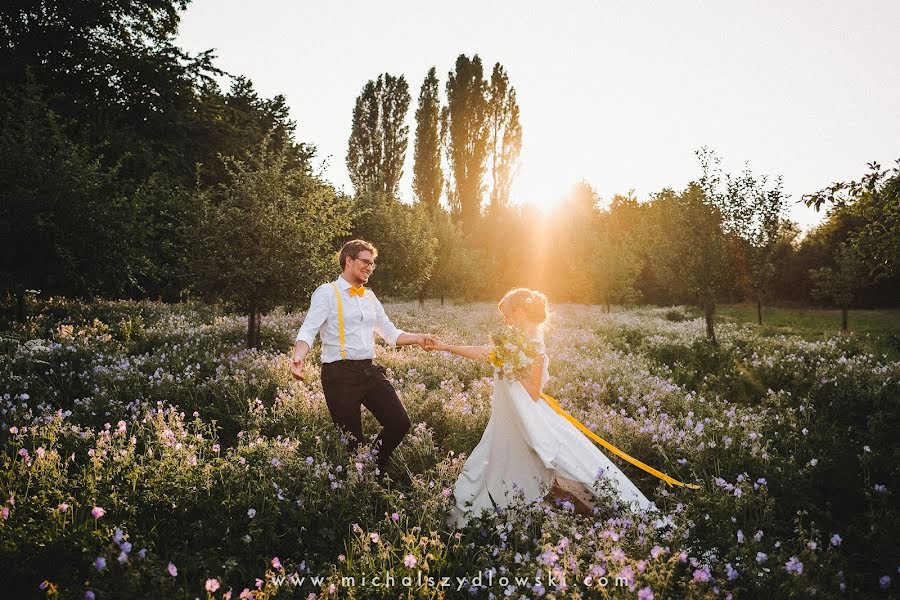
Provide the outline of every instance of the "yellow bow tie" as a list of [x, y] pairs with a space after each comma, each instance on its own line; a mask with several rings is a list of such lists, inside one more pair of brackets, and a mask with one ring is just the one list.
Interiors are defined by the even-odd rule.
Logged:
[[349, 287], [349, 293], [350, 297], [356, 296], [363, 297], [366, 289], [362, 286], [359, 287]]

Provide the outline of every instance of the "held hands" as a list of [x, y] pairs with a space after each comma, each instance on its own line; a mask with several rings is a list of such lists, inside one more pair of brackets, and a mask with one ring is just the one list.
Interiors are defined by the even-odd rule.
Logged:
[[428, 351], [439, 350], [445, 350], [448, 346], [443, 342], [436, 336], [429, 334], [423, 337], [423, 341], [421, 345], [422, 348]]

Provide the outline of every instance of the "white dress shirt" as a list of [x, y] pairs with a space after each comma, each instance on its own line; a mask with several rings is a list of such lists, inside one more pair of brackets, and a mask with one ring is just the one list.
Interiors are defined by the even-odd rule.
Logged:
[[[374, 359], [375, 332], [389, 344], [395, 346], [399, 336], [404, 333], [395, 326], [387, 316], [381, 303], [370, 289], [365, 289], [363, 297], [349, 295], [350, 283], [340, 276], [334, 281], [341, 295], [344, 328], [346, 359], [353, 360]], [[317, 333], [321, 336], [322, 342], [321, 360], [324, 364], [341, 360], [337, 305], [334, 290], [330, 282], [318, 287], [312, 295], [310, 307], [295, 340], [305, 342], [311, 349]]]

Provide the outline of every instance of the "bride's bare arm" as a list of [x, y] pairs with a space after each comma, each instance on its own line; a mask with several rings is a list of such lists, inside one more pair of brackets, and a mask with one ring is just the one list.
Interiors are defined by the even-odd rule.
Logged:
[[468, 359], [487, 361], [490, 349], [484, 346], [469, 346], [453, 345], [440, 342], [427, 348], [430, 350], [437, 350], [446, 351]]
[[533, 401], [537, 402], [540, 398], [542, 390], [541, 388], [543, 371], [543, 363], [541, 362], [535, 361], [526, 377], [518, 379], [529, 394]]

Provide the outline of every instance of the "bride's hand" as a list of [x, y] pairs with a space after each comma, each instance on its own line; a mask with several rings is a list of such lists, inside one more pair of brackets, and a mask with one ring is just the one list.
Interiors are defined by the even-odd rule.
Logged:
[[436, 336], [428, 336], [425, 340], [424, 348], [429, 351], [438, 350], [446, 350], [447, 345], [443, 342]]

